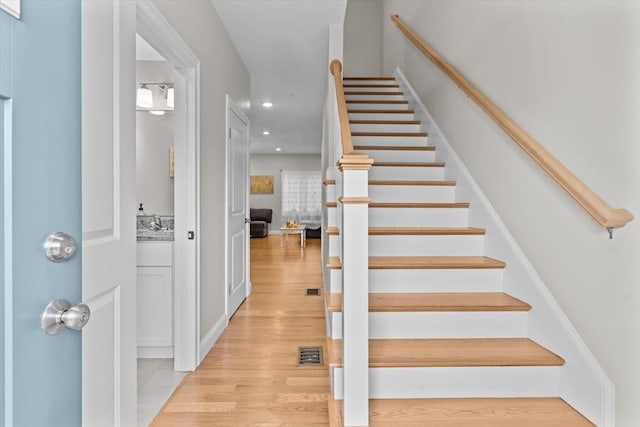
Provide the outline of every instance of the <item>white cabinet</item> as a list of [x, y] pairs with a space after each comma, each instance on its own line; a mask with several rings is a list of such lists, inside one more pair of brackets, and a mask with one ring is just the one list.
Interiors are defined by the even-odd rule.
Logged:
[[137, 243], [137, 335], [138, 357], [145, 358], [173, 358], [173, 242], [165, 241], [145, 241]]

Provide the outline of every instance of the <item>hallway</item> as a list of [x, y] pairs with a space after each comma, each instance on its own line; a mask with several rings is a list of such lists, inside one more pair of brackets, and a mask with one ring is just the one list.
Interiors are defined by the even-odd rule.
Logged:
[[153, 422], [151, 426], [210, 426], [214, 425], [235, 426], [328, 426], [327, 398], [330, 393], [327, 367], [297, 367], [297, 346], [325, 346], [326, 338], [322, 296], [306, 296], [306, 288], [322, 288], [322, 282], [319, 239], [309, 239], [305, 249], [301, 249], [293, 238], [281, 249], [279, 236], [269, 236], [263, 239], [251, 239], [251, 279], [253, 286], [253, 293], [241, 306], [232, 318], [228, 327], [196, 372], [188, 374]]

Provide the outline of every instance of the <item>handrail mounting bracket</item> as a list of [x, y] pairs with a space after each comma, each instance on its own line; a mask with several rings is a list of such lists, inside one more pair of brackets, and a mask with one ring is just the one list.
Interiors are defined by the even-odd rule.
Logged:
[[613, 227], [606, 227], [606, 231], [607, 230], [609, 234], [609, 238], [612, 239], [613, 239], [613, 232], [615, 228]]

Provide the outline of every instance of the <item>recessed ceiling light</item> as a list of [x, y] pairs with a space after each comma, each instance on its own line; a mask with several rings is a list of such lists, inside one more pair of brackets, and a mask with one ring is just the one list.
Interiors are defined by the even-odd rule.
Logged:
[[273, 105], [273, 103], [268, 101], [264, 101], [266, 102], [262, 102], [262, 106], [265, 108], [271, 108]]
[[270, 132], [266, 130], [261, 133], [266, 136], [270, 135]]
[[278, 148], [277, 146], [276, 151], [280, 152], [282, 150], [279, 146]]
[[153, 115], [161, 116], [165, 114], [165, 111], [161, 110], [150, 110], [149, 113]]

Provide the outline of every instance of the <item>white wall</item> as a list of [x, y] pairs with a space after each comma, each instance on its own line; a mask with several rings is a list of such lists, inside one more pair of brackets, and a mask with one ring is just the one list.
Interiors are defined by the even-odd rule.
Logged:
[[200, 139], [201, 147], [200, 158], [201, 208], [200, 212], [201, 224], [201, 256], [200, 325], [201, 339], [206, 335], [225, 312], [224, 254], [226, 249], [224, 240], [225, 208], [225, 95], [230, 94], [240, 106], [248, 106], [250, 87], [248, 72], [211, 3], [206, 1], [167, 1], [153, 0], [154, 4], [176, 30], [200, 60]]
[[[174, 130], [174, 116], [171, 111], [162, 116], [156, 116], [144, 111], [136, 111], [136, 171], [137, 203], [143, 203], [145, 214], [173, 214], [174, 208], [174, 180], [169, 175], [169, 148], [173, 146]], [[140, 82], [165, 83], [173, 83], [173, 68], [169, 63], [162, 61], [136, 61], [136, 88]]]
[[[640, 224], [640, 56], [640, 2], [591, 1], [402, 1], [384, 0], [384, 69], [387, 74], [399, 65], [567, 315], [616, 386], [616, 427], [640, 426], [640, 414], [637, 408], [640, 386]], [[639, 217], [609, 240], [606, 231], [597, 224], [447, 79], [403, 37], [387, 17], [397, 12], [408, 24], [581, 179], [613, 206], [626, 208]]]
[[382, 38], [383, 2], [376, 0], [348, 0], [344, 26], [344, 53], [343, 76], [382, 76], [382, 52], [380, 48], [382, 44]]
[[273, 218], [270, 230], [272, 232], [279, 232], [279, 229], [287, 219], [281, 217], [281, 178], [280, 174], [281, 170], [320, 170], [321, 166], [321, 156], [311, 154], [289, 155], [285, 154], [267, 155], [260, 155], [252, 154], [250, 157], [250, 175], [274, 175], [274, 194], [254, 194], [250, 195], [250, 206], [253, 208], [268, 208], [273, 209]]

